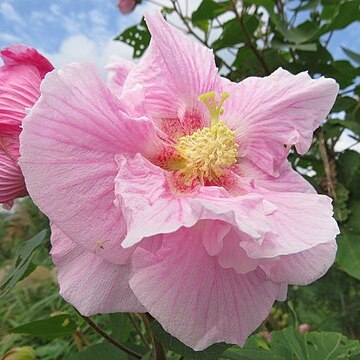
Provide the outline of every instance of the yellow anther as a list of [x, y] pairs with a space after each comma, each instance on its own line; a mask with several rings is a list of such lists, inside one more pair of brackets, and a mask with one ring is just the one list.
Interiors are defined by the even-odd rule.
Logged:
[[189, 183], [195, 179], [199, 179], [203, 183], [206, 181], [216, 181], [227, 170], [225, 169], [236, 163], [238, 155], [235, 131], [231, 130], [225, 123], [219, 120], [220, 115], [225, 111], [222, 106], [225, 100], [229, 97], [228, 93], [221, 93], [221, 100], [217, 103], [215, 99], [216, 95], [215, 91], [200, 95], [198, 99], [202, 100], [210, 113], [211, 119], [211, 125], [202, 129], [197, 130], [193, 134], [181, 137], [175, 147], [182, 160], [177, 161], [177, 168], [184, 174], [185, 182]]
[[210, 114], [211, 120], [211, 126], [212, 126], [219, 122], [219, 118], [224, 112], [223, 105], [225, 101], [230, 95], [229, 93], [225, 92], [221, 93], [221, 98], [219, 102], [216, 101], [216, 92], [212, 91], [211, 92], [205, 93], [199, 96], [199, 100], [203, 102], [207, 108]]

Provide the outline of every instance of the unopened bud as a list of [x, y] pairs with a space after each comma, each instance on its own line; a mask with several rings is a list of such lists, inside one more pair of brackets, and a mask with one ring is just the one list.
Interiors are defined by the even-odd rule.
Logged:
[[36, 360], [36, 354], [33, 348], [29, 346], [26, 346], [22, 347], [14, 348], [8, 351], [1, 359], [2, 360]]
[[310, 332], [311, 330], [311, 326], [308, 324], [300, 324], [298, 327], [299, 332], [303, 334], [303, 333]]
[[271, 333], [268, 331], [262, 331], [261, 333], [260, 331], [258, 335], [262, 337], [268, 342], [270, 342], [271, 338]]
[[118, 0], [118, 7], [121, 13], [124, 14], [128, 14], [133, 11], [137, 4], [138, 4], [142, 1], [136, 0]]

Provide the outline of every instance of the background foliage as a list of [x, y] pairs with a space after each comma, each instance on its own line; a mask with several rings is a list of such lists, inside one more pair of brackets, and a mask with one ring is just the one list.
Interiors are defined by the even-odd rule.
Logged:
[[[360, 139], [360, 54], [354, 49], [342, 49], [343, 57], [335, 60], [328, 48], [333, 34], [360, 20], [359, 0], [264, 0], [222, 1], [206, 0], [198, 1], [198, 8], [192, 13], [181, 7], [177, 0], [171, 0], [172, 6], [163, 9], [164, 15], [203, 44], [213, 48], [218, 66], [222, 74], [233, 81], [240, 81], [249, 76], [265, 76], [281, 66], [295, 74], [307, 70], [312, 77], [326, 76], [334, 78], [340, 84], [340, 92], [332, 111], [323, 126], [316, 131], [311, 150], [302, 157], [294, 151], [288, 157], [295, 169], [311, 182], [318, 192], [331, 196], [334, 200], [335, 216], [341, 228], [338, 240], [339, 251], [334, 266], [322, 279], [307, 287], [292, 286], [286, 303], [276, 303], [268, 318], [248, 341], [244, 349], [223, 344], [214, 345], [202, 352], [196, 353], [168, 334], [152, 319], [134, 314], [117, 314], [97, 316], [90, 320], [82, 317], [59, 297], [53, 265], [48, 254], [49, 246], [47, 220], [28, 199], [19, 201], [12, 213], [0, 213], [0, 358], [5, 359], [41, 359], [56, 360], [129, 359], [134, 358], [108, 342], [94, 330], [95, 323], [114, 339], [115, 345], [120, 343], [138, 354], [138, 358], [151, 359], [155, 350], [158, 358], [181, 359], [360, 359], [360, 266], [360, 155], [358, 151]], [[151, 40], [146, 25], [144, 21], [119, 35], [115, 40], [123, 41], [134, 49], [134, 58], [140, 58]], [[338, 141], [345, 136], [353, 138], [352, 144], [347, 148], [341, 148]], [[166, 356], [159, 347], [159, 341], [164, 345]]]

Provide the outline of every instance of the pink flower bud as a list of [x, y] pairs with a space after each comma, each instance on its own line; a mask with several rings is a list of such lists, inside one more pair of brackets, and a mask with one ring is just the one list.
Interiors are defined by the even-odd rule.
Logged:
[[298, 328], [299, 332], [303, 334], [303, 333], [310, 332], [311, 330], [311, 326], [309, 324], [303, 323], [305, 324], [300, 324]]
[[119, 0], [118, 3], [118, 7], [121, 13], [123, 14], [127, 14], [133, 11], [135, 7], [139, 2], [135, 0]]
[[271, 333], [268, 331], [262, 331], [261, 333], [260, 331], [258, 335], [262, 337], [268, 342], [271, 340]]

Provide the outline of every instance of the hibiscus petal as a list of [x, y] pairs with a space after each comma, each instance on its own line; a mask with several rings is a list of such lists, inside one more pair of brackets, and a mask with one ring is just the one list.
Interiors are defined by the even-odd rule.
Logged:
[[250, 77], [238, 84], [228, 82], [224, 82], [224, 90], [231, 94], [224, 107], [225, 111], [224, 118], [230, 127], [236, 130], [240, 157], [249, 159], [260, 168], [271, 175], [277, 175], [279, 167], [286, 158], [291, 145], [295, 145], [298, 152], [304, 154], [310, 147], [314, 130], [318, 127], [328, 114], [336, 98], [338, 91], [338, 84], [332, 79], [321, 78], [313, 80], [307, 73], [301, 73], [297, 75], [293, 75], [282, 69], [278, 69], [268, 77], [262, 78]]
[[39, 90], [41, 79], [38, 71], [35, 66], [22, 65], [14, 66], [5, 65], [0, 68], [0, 123], [10, 125], [19, 128], [26, 114], [25, 110], [32, 107], [40, 95], [40, 90]]
[[92, 251], [102, 243], [100, 254], [110, 261], [120, 263], [126, 261], [128, 254], [120, 245], [126, 230], [123, 221], [121, 211], [114, 206], [114, 182], [117, 172], [115, 153], [141, 152], [151, 155], [152, 151], [159, 151], [157, 147], [159, 142], [156, 131], [152, 123], [146, 119], [130, 119], [121, 111], [116, 100], [103, 83], [94, 66], [89, 64], [72, 64], [48, 75], [41, 85], [42, 96], [24, 121], [20, 150], [21, 154], [20, 165], [26, 178], [28, 190], [35, 202], [54, 224], [72, 240]]
[[40, 74], [41, 79], [45, 77], [46, 74], [54, 69], [51, 63], [42, 55], [34, 49], [22, 44], [16, 44], [1, 50], [0, 54], [5, 64], [10, 65], [22, 65], [35, 66]]
[[[203, 187], [188, 193], [178, 193], [171, 182], [169, 173], [154, 165], [139, 154], [133, 158], [118, 156], [119, 171], [115, 181], [116, 185], [117, 204], [124, 215], [127, 226], [127, 234], [122, 246], [128, 247], [138, 243], [142, 238], [163, 233], [171, 233], [183, 226], [188, 227], [192, 226], [201, 219], [221, 220], [233, 225], [254, 237], [259, 238], [270, 228], [264, 225], [265, 219], [263, 203], [263, 197], [259, 195], [251, 195], [232, 198], [224, 189], [217, 187]], [[216, 244], [209, 244], [209, 249], [216, 246]]]
[[239, 234], [233, 227], [223, 239], [223, 245], [221, 250], [218, 255], [219, 264], [225, 268], [232, 268], [237, 272], [241, 274], [245, 274], [256, 269], [260, 265], [270, 262], [275, 261], [272, 259], [254, 259], [249, 257], [246, 253], [244, 249], [240, 246], [240, 242], [245, 239], [244, 234]]
[[266, 279], [260, 268], [247, 274], [238, 274], [232, 269], [224, 269], [218, 263], [216, 257], [210, 257], [202, 245], [203, 238], [204, 224], [199, 224], [189, 229], [183, 228], [170, 235], [165, 235], [163, 247], [155, 254], [151, 254], [141, 249], [135, 249], [133, 260], [133, 271], [130, 281], [130, 286], [140, 301], [144, 305], [151, 315], [155, 317], [168, 332], [195, 350], [201, 350], [216, 342], [222, 341], [243, 345], [247, 337], [258, 327], [268, 314], [274, 301], [280, 290], [280, 285]]
[[223, 249], [223, 244], [225, 236], [229, 233], [232, 227], [229, 223], [217, 220], [212, 221], [207, 223], [204, 229], [204, 240], [203, 245], [210, 256], [214, 256], [219, 254]]
[[124, 83], [130, 71], [135, 68], [136, 64], [134, 62], [121, 58], [117, 56], [112, 56], [109, 64], [104, 68], [110, 72], [108, 78], [108, 86], [113, 92], [116, 96], [120, 97]]
[[240, 176], [252, 180], [255, 188], [263, 188], [270, 191], [281, 192], [291, 192], [312, 193], [316, 193], [316, 192], [312, 185], [297, 172], [293, 169], [288, 161], [284, 161], [279, 167], [277, 176], [273, 176], [261, 170], [249, 160], [243, 160], [239, 166], [239, 170]]
[[276, 282], [284, 282], [295, 285], [306, 285], [318, 279], [323, 276], [334, 262], [336, 257], [337, 245], [335, 241], [331, 241], [331, 242], [314, 246], [313, 248], [291, 255], [282, 256], [275, 262], [271, 265], [269, 270], [265, 270], [267, 267], [263, 269], [267, 272], [270, 279]]
[[270, 212], [267, 216], [267, 222], [273, 231], [261, 242], [251, 241], [242, 242], [241, 245], [250, 257], [255, 258], [269, 258], [284, 255], [294, 254], [312, 248], [317, 245], [333, 242], [339, 231], [337, 224], [332, 215], [331, 199], [327, 196], [308, 193], [275, 193], [263, 192], [265, 202], [269, 202], [274, 207], [274, 211]]
[[27, 194], [23, 176], [18, 164], [19, 152], [18, 148], [19, 146], [17, 137], [5, 136], [0, 136], [0, 204], [4, 204], [8, 207], [11, 207], [14, 199], [28, 195]]
[[154, 118], [177, 118], [179, 110], [190, 111], [199, 104], [198, 96], [209, 91], [220, 91], [221, 85], [212, 50], [200, 45], [181, 32], [171, 26], [165, 21], [160, 12], [153, 15], [146, 15], [146, 21], [152, 37], [149, 49], [137, 67], [129, 75], [124, 86], [124, 92], [138, 84], [143, 86], [145, 93], [145, 99], [140, 99], [145, 102], [145, 106], [148, 115]]
[[117, 204], [121, 209], [127, 222], [127, 234], [122, 246], [126, 247], [131, 246], [139, 242], [142, 238], [158, 234], [169, 233], [176, 230], [182, 226], [191, 226], [199, 219], [192, 213], [188, 198], [185, 196], [175, 196], [171, 190], [164, 171], [160, 168], [154, 165], [138, 154], [133, 159], [118, 155], [117, 160], [119, 167], [119, 171], [115, 181], [116, 185]]
[[128, 265], [117, 265], [109, 262], [98, 256], [96, 251], [90, 252], [80, 245], [76, 244], [60, 231], [57, 227], [53, 225], [51, 239], [52, 247], [51, 254], [54, 262], [57, 268], [58, 278], [60, 289], [60, 294], [66, 301], [70, 303], [82, 314], [86, 316], [101, 313], [128, 312], [145, 312], [144, 308], [139, 302], [130, 288], [128, 282], [130, 270]]

